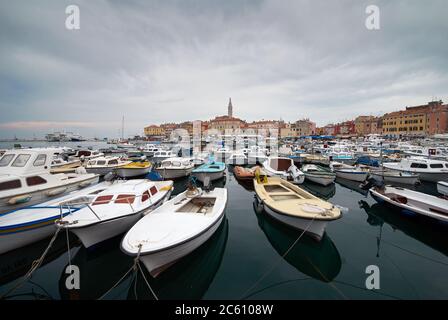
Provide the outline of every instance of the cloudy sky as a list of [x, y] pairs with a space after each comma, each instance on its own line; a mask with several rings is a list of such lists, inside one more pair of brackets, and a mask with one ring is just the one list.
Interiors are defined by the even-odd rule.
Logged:
[[[382, 1], [344, 0], [335, 1], [319, 0], [179, 0], [141, 1], [107, 0], [48, 1], [0, 0], [0, 138], [41, 136], [54, 130], [71, 130], [89, 137], [119, 136], [123, 114], [127, 135], [142, 133], [144, 125], [172, 121], [207, 119], [226, 113], [228, 98], [232, 97], [235, 115], [246, 120], [267, 119], [294, 120], [308, 116], [320, 125], [352, 118], [360, 114], [377, 115], [411, 105], [423, 104], [435, 97], [448, 102], [448, 4], [446, 0], [386, 0]], [[365, 27], [366, 7], [372, 3], [380, 8], [380, 30], [370, 31]], [[65, 7], [74, 3], [80, 7], [80, 30], [67, 30]]]

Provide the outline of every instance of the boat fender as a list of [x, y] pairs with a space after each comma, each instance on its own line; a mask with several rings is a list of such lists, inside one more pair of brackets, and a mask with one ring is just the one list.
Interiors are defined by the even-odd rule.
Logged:
[[30, 195], [20, 195], [22, 196], [18, 196], [11, 198], [8, 202], [8, 204], [12, 205], [21, 204], [28, 202], [32, 199], [32, 196]]
[[53, 189], [55, 190], [50, 190], [46, 192], [46, 195], [50, 197], [53, 196], [63, 193], [67, 190], [67, 187], [62, 187], [64, 188]]

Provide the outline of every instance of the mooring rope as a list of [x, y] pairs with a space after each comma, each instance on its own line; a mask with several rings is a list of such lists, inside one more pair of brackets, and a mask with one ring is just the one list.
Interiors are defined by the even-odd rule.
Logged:
[[299, 241], [302, 237], [308, 230], [311, 226], [315, 219], [317, 215], [314, 215], [307, 226], [293, 243], [277, 261], [272, 267], [247, 290], [245, 292], [242, 296], [242, 299], [245, 299], [248, 294], [263, 280], [274, 270], [287, 255]]
[[41, 256], [41, 257], [33, 261], [31, 267], [22, 280], [4, 294], [0, 296], [0, 300], [4, 299], [6, 297], [12, 292], [21, 287], [24, 283], [30, 279], [35, 271], [40, 267], [49, 251], [57, 237], [60, 231], [60, 228], [58, 227], [55, 232], [49, 243], [49, 244]]
[[97, 300], [101, 300], [106, 296], [115, 288], [122, 282], [122, 280], [126, 278], [128, 274], [132, 271], [136, 272], [135, 276], [134, 291], [137, 300], [137, 282], [138, 274], [137, 272], [140, 271], [147, 286], [152, 294], [156, 300], [159, 300], [157, 296], [147, 280], [142, 269], [140, 265], [140, 257], [142, 246], [140, 243], [138, 252], [133, 264], [129, 270], [105, 293]]

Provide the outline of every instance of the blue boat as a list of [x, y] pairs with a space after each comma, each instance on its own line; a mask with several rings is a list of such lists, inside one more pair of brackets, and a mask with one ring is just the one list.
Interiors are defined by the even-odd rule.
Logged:
[[222, 162], [218, 162], [212, 161], [213, 162], [206, 163], [200, 166], [192, 171], [192, 176], [196, 177], [199, 181], [204, 182], [206, 177], [209, 177], [209, 180], [212, 181], [220, 179], [224, 176], [224, 173], [226, 168], [226, 164]]

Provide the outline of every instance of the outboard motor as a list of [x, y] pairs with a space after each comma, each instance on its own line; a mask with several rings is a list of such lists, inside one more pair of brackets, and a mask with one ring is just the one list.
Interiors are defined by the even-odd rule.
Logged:
[[87, 172], [85, 168], [86, 167], [80, 166], [76, 168], [75, 169], [75, 173], [78, 174], [87, 174]]
[[211, 189], [211, 184], [210, 177], [206, 176], [204, 179], [203, 184], [203, 189], [207, 192], [209, 192]]
[[384, 182], [379, 182], [373, 178], [369, 178], [364, 182], [359, 185], [360, 188], [364, 190], [368, 190], [372, 188], [373, 187], [382, 187], [384, 186]]
[[293, 179], [293, 180], [297, 180], [300, 177], [301, 173], [298, 168], [294, 165], [292, 165], [288, 168], [287, 173], [288, 171], [291, 175]]

